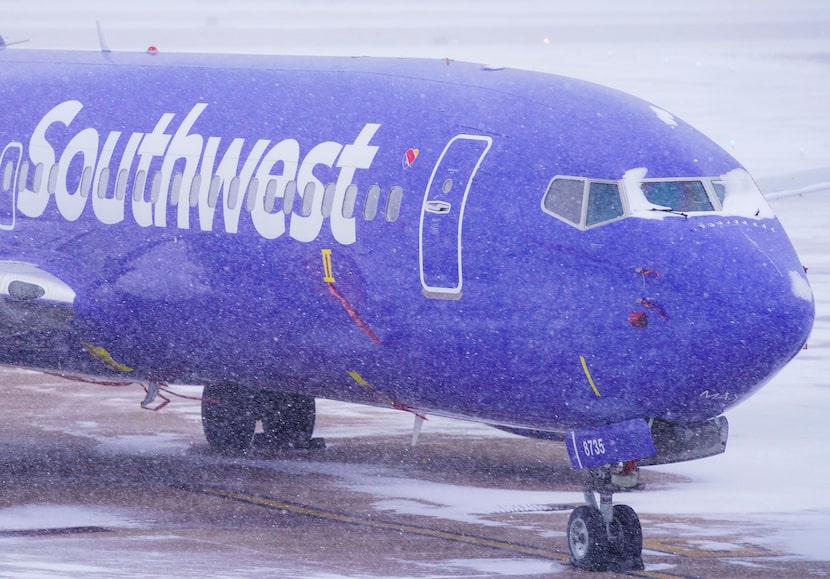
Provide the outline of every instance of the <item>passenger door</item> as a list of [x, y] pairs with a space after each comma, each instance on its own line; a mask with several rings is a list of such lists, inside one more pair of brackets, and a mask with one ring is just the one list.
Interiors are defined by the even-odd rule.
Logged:
[[450, 140], [437, 161], [426, 189], [422, 206], [419, 235], [420, 277], [423, 292], [426, 297], [437, 299], [460, 299], [463, 284], [462, 263], [462, 228], [465, 205], [477, 170], [492, 144], [491, 137], [463, 134], [459, 134]]

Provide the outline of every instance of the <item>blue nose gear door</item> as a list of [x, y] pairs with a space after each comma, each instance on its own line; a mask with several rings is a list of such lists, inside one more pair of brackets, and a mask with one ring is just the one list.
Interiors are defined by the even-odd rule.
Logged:
[[438, 299], [460, 299], [463, 281], [462, 268], [462, 226], [465, 207], [477, 170], [492, 144], [491, 137], [461, 134], [451, 139], [437, 161], [426, 189], [421, 212], [419, 238], [420, 252], [420, 278], [423, 292], [426, 297]]
[[22, 145], [18, 143], [10, 143], [5, 148], [0, 156], [0, 230], [10, 230], [14, 228], [15, 222], [15, 212], [17, 197], [18, 173], [22, 156]]

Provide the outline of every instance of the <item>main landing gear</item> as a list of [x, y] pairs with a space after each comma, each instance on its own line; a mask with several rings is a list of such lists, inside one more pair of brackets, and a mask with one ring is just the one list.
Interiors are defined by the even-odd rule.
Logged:
[[[324, 439], [312, 437], [316, 416], [315, 399], [309, 396], [252, 390], [234, 385], [224, 384], [205, 386], [202, 397], [202, 424], [207, 441], [213, 449], [225, 454], [243, 454], [253, 447], [265, 450], [302, 449], [324, 448]], [[256, 421], [261, 421], [263, 433], [256, 434]]]
[[[619, 465], [606, 466], [590, 469], [591, 479], [585, 489], [586, 504], [573, 510], [568, 522], [567, 537], [570, 560], [573, 565], [583, 570], [624, 572], [644, 569], [642, 557], [642, 532], [639, 520], [633, 509], [626, 505], [612, 505], [612, 496], [614, 492], [633, 488], [639, 484], [639, 472], [634, 463], [626, 463]], [[600, 500], [598, 505], [594, 494], [599, 494]]]

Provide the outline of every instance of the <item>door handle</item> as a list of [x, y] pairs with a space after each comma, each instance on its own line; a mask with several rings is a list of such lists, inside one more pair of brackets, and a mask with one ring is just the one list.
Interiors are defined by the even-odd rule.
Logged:
[[431, 213], [438, 214], [448, 214], [451, 209], [451, 204], [443, 201], [428, 201], [426, 205], [426, 211]]

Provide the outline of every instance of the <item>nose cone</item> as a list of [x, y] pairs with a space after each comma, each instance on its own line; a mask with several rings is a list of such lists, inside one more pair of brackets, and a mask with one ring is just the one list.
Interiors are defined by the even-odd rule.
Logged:
[[682, 241], [685, 257], [674, 262], [678, 265], [671, 278], [665, 280], [666, 312], [665, 328], [675, 341], [672, 382], [681, 390], [675, 393], [673, 408], [664, 408], [666, 418], [678, 420], [701, 419], [717, 415], [744, 399], [764, 384], [803, 348], [812, 327], [814, 316], [813, 295], [802, 266], [779, 222], [775, 219], [715, 218], [695, 221]]

